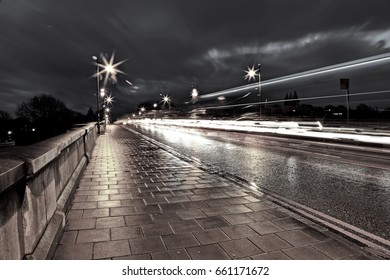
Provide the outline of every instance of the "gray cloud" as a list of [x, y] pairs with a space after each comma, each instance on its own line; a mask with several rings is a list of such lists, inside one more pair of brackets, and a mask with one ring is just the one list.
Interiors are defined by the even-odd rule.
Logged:
[[[121, 114], [135, 109], [138, 103], [148, 99], [157, 99], [162, 92], [167, 92], [179, 103], [188, 100], [191, 85], [195, 82], [202, 94], [244, 84], [243, 71], [247, 66], [261, 62], [263, 71], [262, 76], [266, 79], [360, 58], [389, 51], [390, 41], [390, 24], [387, 13], [390, 3], [385, 0], [357, 1], [307, 1], [270, 0], [262, 1], [248, 0], [234, 1], [212, 0], [206, 2], [173, 0], [160, 1], [154, 0], [111, 1], [89, 0], [79, 1], [73, 0], [61, 1], [39, 0], [29, 1], [11, 0], [0, 2], [0, 32], [2, 39], [0, 46], [0, 92], [2, 100], [2, 110], [13, 111], [19, 103], [45, 91], [63, 100], [73, 109], [85, 112], [95, 102], [96, 81], [91, 77], [96, 69], [91, 56], [104, 52], [110, 54], [115, 51], [116, 61], [127, 60], [119, 68], [127, 74], [120, 76], [114, 94], [117, 100], [114, 107], [114, 113]], [[387, 79], [375, 79], [376, 85], [380, 84], [389, 87]], [[127, 78], [133, 82], [133, 88], [123, 82]]]

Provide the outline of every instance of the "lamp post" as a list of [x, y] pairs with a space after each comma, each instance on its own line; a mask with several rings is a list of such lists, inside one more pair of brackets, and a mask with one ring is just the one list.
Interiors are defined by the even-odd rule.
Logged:
[[170, 104], [171, 100], [169, 96], [167, 95], [166, 95], [162, 96], [162, 98], [165, 106], [166, 103], [168, 103], [168, 110], [170, 110], [170, 106], [172, 106]]
[[99, 68], [98, 57], [96, 56], [91, 57], [96, 61], [96, 75], [97, 87], [96, 100], [96, 104], [97, 122], [97, 126], [98, 134], [100, 134], [100, 118], [99, 101], [99, 94], [101, 94], [100, 88], [99, 77]]
[[198, 100], [199, 95], [199, 91], [194, 87], [193, 86], [191, 93], [192, 102], [193, 104], [197, 102], [196, 101]]
[[[114, 53], [109, 60], [103, 55], [101, 55], [101, 59], [103, 63], [99, 63], [99, 59], [98, 56], [91, 56], [95, 62], [96, 66], [96, 74], [95, 74], [97, 81], [97, 87], [96, 102], [97, 118], [98, 124], [97, 122], [98, 133], [100, 134], [101, 131], [100, 126], [101, 115], [100, 114], [100, 106], [99, 93], [102, 99], [106, 95], [104, 87], [105, 87], [109, 78], [115, 82], [117, 81], [116, 74], [121, 73], [125, 73], [120, 70], [116, 67], [125, 61], [121, 61], [117, 63], [114, 63]], [[105, 74], [104, 82], [102, 90], [100, 86], [99, 80], [101, 74]], [[133, 84], [131, 82], [127, 81], [129, 84]], [[103, 110], [101, 113], [104, 114]], [[102, 105], [104, 105], [104, 101], [103, 103]]]
[[250, 68], [248, 67], [247, 71], [244, 72], [248, 73], [243, 77], [249, 81], [252, 79], [257, 79], [254, 77], [258, 76], [259, 77], [258, 86], [259, 91], [258, 95], [259, 99], [259, 118], [261, 118], [262, 112], [262, 101], [261, 82], [261, 64], [258, 64], [257, 70], [253, 65], [252, 68]]

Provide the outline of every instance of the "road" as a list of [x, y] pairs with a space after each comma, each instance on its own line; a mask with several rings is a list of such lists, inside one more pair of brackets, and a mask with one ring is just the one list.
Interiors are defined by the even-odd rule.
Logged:
[[317, 145], [311, 145], [310, 141], [294, 140], [283, 138], [262, 136], [253, 134], [163, 126], [127, 124], [127, 126], [171, 147], [177, 152], [197, 159], [211, 168], [229, 173], [254, 183], [261, 188], [267, 189], [291, 200], [307, 206], [388, 240], [390, 239], [390, 159], [379, 152], [372, 153], [369, 148], [351, 152], [347, 146], [340, 145], [333, 147], [322, 148]]

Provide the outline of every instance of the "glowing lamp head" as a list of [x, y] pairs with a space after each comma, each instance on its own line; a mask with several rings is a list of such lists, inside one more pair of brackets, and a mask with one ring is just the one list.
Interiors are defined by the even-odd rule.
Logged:
[[169, 103], [170, 101], [170, 97], [168, 95], [164, 95], [166, 96], [163, 96], [163, 102], [165, 103]]
[[246, 75], [244, 77], [246, 80], [251, 81], [251, 79], [255, 80], [255, 77], [259, 75], [258, 73], [258, 69], [255, 69], [253, 65], [252, 68], [247, 67], [249, 68], [245, 71], [246, 73]]
[[199, 91], [195, 88], [193, 88], [191, 94], [192, 98], [197, 98], [199, 94]]

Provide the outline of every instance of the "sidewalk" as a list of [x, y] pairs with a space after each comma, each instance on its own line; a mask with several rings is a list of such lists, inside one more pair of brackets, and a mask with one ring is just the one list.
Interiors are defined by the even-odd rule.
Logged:
[[274, 260], [281, 259], [370, 259], [359, 247], [336, 236], [320, 226], [308, 225], [281, 207], [267, 200], [266, 196], [238, 186], [237, 184], [214, 174], [210, 174], [178, 158], [125, 129], [112, 125], [107, 127], [106, 133], [98, 138], [91, 160], [83, 174], [67, 218], [67, 224], [61, 241], [56, 250], [54, 259], [161, 259], [270, 259]]

